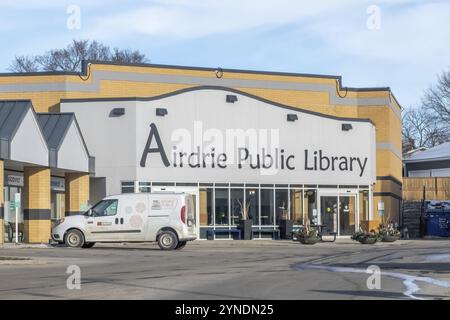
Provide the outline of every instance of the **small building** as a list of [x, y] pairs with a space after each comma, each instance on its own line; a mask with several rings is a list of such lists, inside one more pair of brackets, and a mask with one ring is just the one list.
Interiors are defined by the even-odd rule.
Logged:
[[446, 142], [440, 145], [427, 149], [416, 150], [405, 155], [403, 160], [404, 170], [404, 176], [413, 178], [416, 177], [450, 177], [450, 142]]

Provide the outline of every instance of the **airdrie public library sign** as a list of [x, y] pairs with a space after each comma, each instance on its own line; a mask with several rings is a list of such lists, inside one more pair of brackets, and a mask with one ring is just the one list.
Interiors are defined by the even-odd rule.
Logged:
[[[189, 92], [182, 95], [197, 95], [196, 100], [178, 96], [165, 98], [163, 104], [169, 111], [168, 117], [154, 117], [153, 102], [144, 102], [149, 108], [139, 108], [137, 118], [137, 150], [138, 176], [164, 181], [170, 180], [196, 182], [279, 183], [350, 184], [372, 184], [375, 180], [375, 129], [371, 122], [346, 120], [309, 113], [297, 112], [242, 96], [238, 96], [238, 102], [232, 105], [224, 103], [224, 94], [218, 99], [218, 92]], [[293, 122], [287, 121], [286, 117], [288, 113], [298, 114], [298, 120]], [[352, 129], [347, 131], [341, 129], [343, 123], [351, 124]]]
[[[140, 167], [146, 167], [147, 157], [151, 154], [158, 154], [165, 167], [192, 168], [226, 169], [233, 166], [239, 170], [246, 168], [253, 170], [261, 170], [261, 174], [265, 175], [276, 174], [278, 170], [291, 170], [345, 172], [357, 173], [359, 177], [363, 177], [368, 161], [368, 157], [336, 155], [328, 155], [322, 150], [314, 150], [304, 149], [303, 157], [299, 161], [294, 153], [286, 153], [284, 148], [280, 148], [278, 139], [272, 142], [273, 146], [267, 145], [259, 151], [257, 147], [258, 143], [257, 135], [253, 133], [251, 129], [245, 131], [241, 129], [226, 131], [234, 133], [225, 135], [232, 143], [225, 143], [227, 150], [223, 150], [223, 143], [218, 151], [214, 145], [208, 146], [204, 152], [203, 144], [195, 146], [192, 152], [189, 144], [181, 148], [183, 138], [189, 137], [189, 133], [185, 135], [180, 135], [181, 140], [178, 145], [173, 145], [170, 152], [171, 162], [169, 160], [156, 125], [151, 122], [149, 135], [140, 162]], [[242, 141], [241, 145], [234, 145], [235, 140]], [[151, 147], [154, 139], [157, 147]], [[272, 133], [272, 138], [278, 135]], [[192, 140], [188, 138], [189, 143]]]

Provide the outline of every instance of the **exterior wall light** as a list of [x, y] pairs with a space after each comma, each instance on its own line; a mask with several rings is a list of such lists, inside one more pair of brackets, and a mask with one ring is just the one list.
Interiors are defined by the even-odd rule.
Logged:
[[112, 117], [119, 117], [124, 115], [125, 113], [125, 108], [115, 108], [111, 110], [110, 115]]
[[287, 114], [287, 121], [292, 122], [297, 121], [298, 119], [298, 118], [297, 114]]
[[156, 116], [164, 116], [168, 114], [168, 113], [167, 109], [163, 108], [156, 108]]
[[348, 131], [352, 129], [353, 129], [352, 124], [345, 123], [343, 124], [342, 125], [342, 131]]
[[229, 103], [233, 103], [237, 101], [238, 101], [238, 99], [236, 95], [226, 95], [226, 102]]

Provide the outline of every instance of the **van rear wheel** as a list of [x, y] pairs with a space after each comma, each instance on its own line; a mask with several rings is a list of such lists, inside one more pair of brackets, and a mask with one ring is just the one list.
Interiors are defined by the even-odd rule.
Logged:
[[175, 249], [178, 250], [179, 250], [185, 247], [187, 242], [188, 241], [181, 241], [181, 243], [180, 241]]
[[161, 232], [158, 237], [158, 244], [161, 250], [171, 250], [176, 249], [179, 243], [177, 237], [174, 232], [167, 230]]
[[65, 244], [69, 247], [82, 247], [84, 244], [84, 237], [82, 233], [78, 230], [75, 229], [73, 230], [68, 231], [65, 237]]

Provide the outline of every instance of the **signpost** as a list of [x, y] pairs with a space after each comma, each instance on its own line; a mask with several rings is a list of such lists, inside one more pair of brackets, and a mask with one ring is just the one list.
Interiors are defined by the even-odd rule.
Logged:
[[15, 240], [16, 244], [19, 243], [19, 237], [18, 239], [19, 229], [19, 210], [21, 198], [21, 194], [16, 192], [15, 197], [14, 205], [15, 209]]

